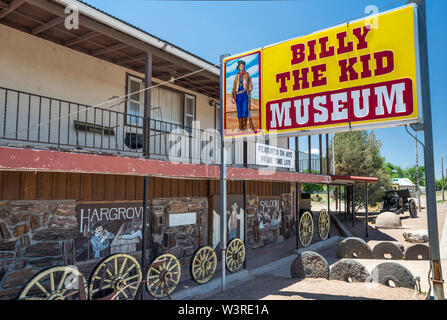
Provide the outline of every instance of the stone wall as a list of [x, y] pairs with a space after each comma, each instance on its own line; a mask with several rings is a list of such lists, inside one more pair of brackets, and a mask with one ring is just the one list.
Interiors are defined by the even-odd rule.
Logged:
[[[75, 261], [75, 239], [79, 234], [79, 227], [77, 217], [75, 200], [63, 200], [45, 201], [0, 201], [0, 299], [13, 299], [26, 282], [42, 269], [51, 266], [76, 264], [87, 280], [100, 259], [96, 259], [80, 262]], [[155, 248], [154, 254], [171, 253], [178, 257], [182, 265], [188, 265], [192, 254], [201, 245], [205, 244], [208, 207], [208, 199], [203, 198], [164, 198], [152, 200], [153, 211], [152, 232]], [[195, 224], [168, 227], [169, 214], [189, 213], [196, 212], [197, 219]], [[131, 254], [141, 258], [140, 251]]]
[[280, 199], [281, 219], [281, 224], [277, 226], [261, 228], [259, 226], [258, 214], [259, 208], [259, 199], [262, 198], [255, 195], [247, 195], [247, 246], [254, 249], [277, 243], [280, 243], [287, 239], [291, 238], [294, 234], [294, 224], [292, 208], [292, 201], [291, 194], [287, 193], [277, 197]]
[[76, 202], [72, 200], [60, 200], [58, 201], [0, 201], [0, 299], [10, 299], [14, 297], [25, 282], [43, 268], [50, 266], [74, 264], [74, 239], [77, 235]]

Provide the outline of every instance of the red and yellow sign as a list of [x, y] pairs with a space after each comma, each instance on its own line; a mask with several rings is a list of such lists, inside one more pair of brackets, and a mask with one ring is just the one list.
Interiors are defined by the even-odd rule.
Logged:
[[[418, 56], [416, 8], [413, 4], [380, 14], [375, 19], [370, 17], [345, 24], [249, 52], [229, 57], [224, 60], [225, 81], [223, 86], [225, 111], [224, 124], [226, 138], [255, 135], [261, 133], [275, 133], [281, 136], [320, 133], [400, 125], [419, 121], [418, 112]], [[248, 114], [244, 109], [247, 105], [245, 96], [248, 97]]]

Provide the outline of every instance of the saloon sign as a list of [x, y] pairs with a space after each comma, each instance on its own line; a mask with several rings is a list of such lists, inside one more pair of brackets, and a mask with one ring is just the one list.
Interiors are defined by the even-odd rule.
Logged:
[[390, 11], [384, 12], [376, 17], [378, 23], [372, 23], [371, 17], [351, 22], [280, 43], [223, 59], [225, 78], [223, 85], [225, 104], [225, 115], [224, 120], [225, 138], [273, 133], [281, 136], [322, 133], [346, 130], [383, 127], [419, 122], [418, 108], [419, 102], [417, 27], [416, 5], [409, 5]]

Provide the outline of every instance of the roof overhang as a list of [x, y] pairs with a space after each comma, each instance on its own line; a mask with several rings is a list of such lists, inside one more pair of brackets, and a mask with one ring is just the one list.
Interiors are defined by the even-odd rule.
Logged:
[[[69, 48], [135, 71], [144, 74], [147, 60], [147, 53], [152, 53], [152, 76], [163, 81], [168, 81], [172, 78], [182, 78], [175, 81], [176, 85], [204, 94], [219, 100], [219, 69], [213, 64], [191, 53], [176, 46], [80, 1], [74, 0], [0, 0], [0, 23], [5, 25]], [[75, 6], [79, 13], [79, 29], [69, 30], [65, 28], [65, 18], [69, 15], [65, 12], [66, 6]]]
[[[220, 179], [220, 165], [214, 165], [179, 163], [149, 159], [121, 157], [95, 154], [84, 154], [47, 150], [39, 150], [27, 148], [0, 147], [0, 170], [11, 171], [65, 172], [124, 175], [147, 176], [188, 179], [207, 179], [216, 180]], [[266, 181], [277, 182], [297, 182], [323, 184], [329, 184], [331, 176], [290, 172], [227, 167], [227, 179], [232, 180]]]

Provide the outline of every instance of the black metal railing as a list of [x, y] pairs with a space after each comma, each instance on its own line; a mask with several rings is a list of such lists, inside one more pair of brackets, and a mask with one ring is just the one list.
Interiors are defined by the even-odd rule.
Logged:
[[[111, 100], [100, 108], [78, 103], [0, 87], [0, 145], [27, 146], [37, 148], [50, 148], [80, 152], [86, 152], [107, 153], [117, 155], [143, 157], [143, 116], [124, 113], [124, 101]], [[149, 152], [150, 158], [187, 163], [210, 164], [220, 164], [220, 135], [215, 131], [186, 126], [182, 124], [160, 120], [155, 118], [150, 119]], [[234, 141], [226, 154], [226, 161], [228, 165], [237, 166], [244, 166], [243, 152], [244, 148], [242, 141]], [[308, 167], [307, 154], [300, 152], [299, 167], [299, 172], [307, 172], [320, 173], [320, 164], [319, 157], [312, 155], [310, 171]], [[247, 167], [256, 169], [256, 141], [247, 141]], [[279, 170], [290, 171], [290, 169], [280, 169]]]

